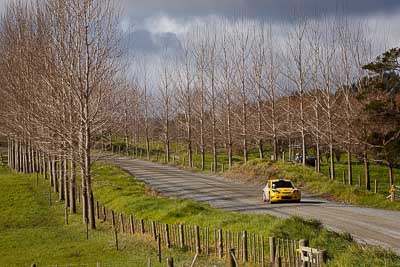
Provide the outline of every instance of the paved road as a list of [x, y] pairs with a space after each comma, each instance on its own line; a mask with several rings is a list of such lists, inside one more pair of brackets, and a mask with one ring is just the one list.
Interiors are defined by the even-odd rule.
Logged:
[[328, 228], [336, 231], [349, 233], [359, 242], [391, 248], [400, 255], [400, 212], [358, 207], [336, 203], [304, 196], [301, 204], [264, 204], [261, 199], [261, 189], [255, 186], [239, 184], [218, 177], [201, 174], [193, 173], [168, 166], [161, 165], [145, 161], [113, 157], [110, 161], [118, 165], [132, 174], [155, 190], [163, 194], [176, 197], [191, 199], [202, 202], [208, 203], [214, 207], [230, 211], [241, 212], [266, 213], [285, 218], [295, 215], [307, 218], [314, 218], [319, 220]]

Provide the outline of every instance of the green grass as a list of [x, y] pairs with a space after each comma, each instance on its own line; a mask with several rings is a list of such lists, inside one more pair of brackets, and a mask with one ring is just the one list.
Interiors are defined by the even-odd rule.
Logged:
[[110, 165], [99, 165], [94, 172], [94, 184], [95, 198], [107, 207], [126, 214], [133, 214], [139, 218], [157, 220], [166, 223], [175, 223], [196, 224], [203, 227], [220, 228], [234, 231], [245, 230], [267, 236], [273, 236], [291, 239], [309, 239], [311, 247], [326, 248], [330, 257], [329, 266], [395, 266], [400, 264], [400, 258], [393, 253], [379, 248], [362, 248], [353, 242], [348, 234], [338, 234], [322, 228], [319, 222], [313, 220], [309, 221], [295, 217], [288, 219], [279, 219], [268, 215], [242, 214], [222, 211], [212, 208], [208, 205], [203, 204], [188, 200], [158, 197], [147, 194], [147, 190], [144, 184], [139, 182], [125, 172], [118, 168]]
[[[43, 266], [62, 264], [76, 264], [81, 263], [96, 267], [96, 262], [121, 266], [146, 266], [149, 258], [156, 264], [157, 252], [155, 242], [147, 240], [141, 237], [132, 237], [125, 235], [119, 235], [121, 251], [116, 251], [114, 244], [114, 237], [108, 224], [98, 223], [98, 230], [90, 231], [88, 242], [86, 238], [86, 229], [81, 220], [81, 215], [70, 216], [69, 226], [64, 223], [64, 204], [59, 202], [54, 202], [56, 196], [52, 195], [53, 201], [52, 207], [49, 203], [49, 187], [47, 181], [41, 180], [37, 188], [34, 176], [18, 174], [0, 166], [0, 266], [29, 266], [33, 263]], [[169, 250], [164, 253], [163, 258], [171, 256], [178, 262], [190, 262], [193, 255], [176, 250]], [[152, 266], [160, 266], [157, 264]]]
[[251, 182], [264, 182], [269, 177], [283, 177], [293, 180], [297, 185], [302, 187], [308, 192], [319, 195], [321, 197], [352, 204], [361, 205], [370, 207], [396, 210], [400, 210], [400, 202], [391, 202], [385, 197], [389, 195], [388, 191], [382, 190], [382, 192], [377, 194], [367, 191], [363, 188], [359, 188], [356, 184], [352, 186], [343, 184], [341, 179], [331, 180], [325, 175], [315, 173], [314, 169], [309, 167], [304, 167], [298, 164], [286, 163], [279, 161], [275, 163], [265, 160], [254, 160], [245, 164], [235, 167], [225, 175], [228, 177], [240, 179], [244, 178], [252, 180]]
[[[374, 190], [374, 180], [377, 180], [378, 192], [387, 196], [390, 186], [388, 170], [387, 166], [378, 164], [371, 163], [370, 168], [371, 189]], [[353, 184], [358, 185], [358, 176], [361, 175], [361, 189], [366, 189], [366, 186], [364, 178], [364, 164], [353, 160], [353, 167], [352, 165], [353, 173]], [[343, 178], [343, 172], [345, 172], [346, 181], [347, 183], [347, 164], [339, 162], [335, 164], [336, 179], [342, 182]], [[395, 183], [400, 185], [400, 169], [394, 167], [393, 174], [395, 178]], [[321, 166], [321, 171], [325, 176], [329, 176], [329, 167], [327, 163], [323, 163]]]

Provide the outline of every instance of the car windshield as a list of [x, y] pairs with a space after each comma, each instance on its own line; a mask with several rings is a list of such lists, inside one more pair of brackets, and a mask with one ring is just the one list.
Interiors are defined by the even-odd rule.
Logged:
[[289, 181], [279, 180], [281, 181], [273, 182], [272, 187], [273, 188], [292, 188], [294, 187], [292, 183]]

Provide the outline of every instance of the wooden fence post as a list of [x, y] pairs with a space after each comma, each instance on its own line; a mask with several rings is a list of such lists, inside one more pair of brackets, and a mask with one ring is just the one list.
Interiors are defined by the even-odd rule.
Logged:
[[276, 254], [275, 248], [276, 250], [275, 243], [275, 237], [269, 237], [270, 254], [270, 263], [272, 266], [275, 262], [275, 252]]
[[361, 176], [362, 175], [358, 174], [358, 187], [361, 188]]
[[232, 267], [237, 267], [235, 260], [235, 249], [230, 249], [229, 256], [229, 266]]
[[141, 229], [141, 234], [144, 234], [145, 232], [144, 224], [144, 220], [142, 218], [140, 221], [140, 227], [141, 225], [140, 229], [141, 227], [140, 231]]
[[161, 239], [160, 234], [157, 234], [157, 239], [156, 237], [158, 248], [158, 259], [161, 264], [162, 259], [161, 248]]
[[99, 202], [96, 201], [96, 208], [97, 218], [99, 221], [100, 217], [100, 213]]
[[152, 228], [152, 232], [154, 240], [157, 240], [157, 232], [156, 228], [155, 221], [152, 221], [151, 224]]
[[120, 224], [121, 232], [124, 233], [125, 233], [125, 231], [124, 218], [122, 212], [120, 215]]
[[324, 264], [326, 264], [327, 260], [327, 251], [325, 250], [320, 250], [318, 253], [318, 266], [320, 266]]
[[173, 258], [167, 258], [167, 266], [170, 267], [174, 267], [174, 262]]
[[179, 232], [179, 236], [180, 248], [184, 248], [185, 244], [184, 232], [184, 228], [182, 224], [179, 224], [178, 228]]
[[266, 266], [265, 265], [265, 261], [264, 248], [264, 238], [265, 237], [261, 236], [261, 263], [262, 267]]
[[195, 228], [195, 251], [198, 255], [199, 254], [201, 253], [200, 236], [200, 230], [198, 225], [196, 225]]
[[107, 220], [107, 214], [105, 206], [103, 206], [103, 214], [104, 218], [103, 216], [103, 222], [106, 222]]
[[277, 267], [282, 267], [282, 259], [279, 255], [276, 260], [275, 265]]
[[[309, 241], [305, 239], [303, 239], [299, 241], [299, 247], [308, 247], [309, 245]], [[301, 263], [302, 265], [300, 266], [307, 267], [307, 262], [303, 262]]]
[[206, 231], [206, 255], [209, 256], [210, 254], [210, 232], [208, 227], [207, 226]]
[[135, 229], [133, 220], [133, 216], [131, 214], [130, 216], [130, 231], [132, 235], [135, 233]]
[[68, 217], [68, 208], [69, 207], [65, 206], [65, 213], [64, 211], [65, 215], [64, 213], [65, 217], [65, 222], [67, 226], [69, 224]]
[[219, 258], [222, 258], [223, 256], [223, 236], [222, 229], [218, 229], [218, 252]]
[[115, 215], [113, 210], [111, 210], [112, 218], [111, 217], [112, 221], [112, 225], [114, 229], [115, 227]]
[[118, 235], [116, 227], [115, 226], [113, 227], [115, 242], [117, 252], [119, 250], [118, 239]]
[[86, 232], [86, 238], [88, 241], [89, 237], [89, 224], [88, 217], [85, 217]]
[[375, 178], [374, 183], [374, 193], [377, 194], [378, 192], [378, 188], [377, 181]]
[[169, 226], [168, 224], [165, 224], [165, 237], [166, 247], [169, 248], [171, 247], [170, 239]]
[[247, 236], [247, 231], [243, 231], [242, 236], [242, 257], [243, 263], [246, 263], [248, 260], [248, 253]]

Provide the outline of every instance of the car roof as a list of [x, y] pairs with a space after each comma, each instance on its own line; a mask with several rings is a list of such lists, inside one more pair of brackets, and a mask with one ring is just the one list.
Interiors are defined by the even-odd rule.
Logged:
[[272, 182], [284, 181], [289, 182], [293, 182], [291, 180], [283, 179], [271, 179], [273, 180], [268, 180]]

